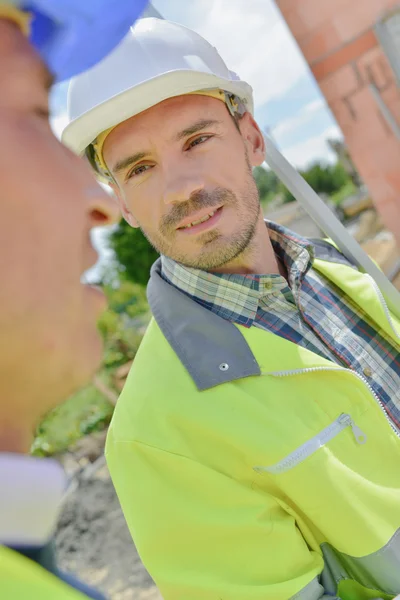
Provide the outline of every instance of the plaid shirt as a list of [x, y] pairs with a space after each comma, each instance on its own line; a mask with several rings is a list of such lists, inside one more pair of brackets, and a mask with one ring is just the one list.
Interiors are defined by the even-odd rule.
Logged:
[[184, 266], [162, 255], [162, 274], [165, 279], [200, 304], [223, 318], [247, 327], [256, 326], [269, 331], [360, 374], [367, 382], [381, 402], [394, 428], [400, 431], [400, 346], [392, 341], [361, 309], [336, 286], [313, 268], [314, 250], [312, 243], [289, 230], [272, 222], [266, 222], [274, 251], [287, 269], [289, 283], [280, 275], [264, 275], [216, 274]]

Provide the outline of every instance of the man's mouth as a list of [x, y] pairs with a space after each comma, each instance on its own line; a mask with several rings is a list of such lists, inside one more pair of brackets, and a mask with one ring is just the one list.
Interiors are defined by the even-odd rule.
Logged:
[[208, 220], [215, 214], [217, 209], [216, 209], [207, 214], [201, 218], [193, 221], [188, 224], [181, 227], [178, 228], [181, 229], [189, 228], [204, 222]]
[[192, 232], [202, 230], [208, 226], [206, 225], [211, 225], [215, 222], [221, 213], [223, 206], [212, 210], [190, 221], [187, 221], [181, 225], [177, 228], [179, 231]]

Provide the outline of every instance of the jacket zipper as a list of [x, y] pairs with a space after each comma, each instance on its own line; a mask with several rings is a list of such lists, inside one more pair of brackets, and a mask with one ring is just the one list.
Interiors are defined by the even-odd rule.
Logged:
[[269, 466], [258, 466], [254, 467], [255, 471], [260, 473], [267, 472], [273, 474], [280, 474], [290, 470], [306, 459], [338, 435], [342, 431], [348, 427], [351, 427], [355, 440], [359, 444], [363, 444], [367, 442], [367, 437], [355, 423], [349, 414], [342, 413], [336, 420], [312, 438], [302, 445], [276, 464]]
[[371, 394], [374, 398], [381, 410], [386, 420], [396, 436], [400, 438], [400, 434], [391, 421], [387, 414], [383, 404], [370, 385], [366, 379], [359, 374], [352, 370], [337, 366], [331, 367], [312, 367], [304, 369], [298, 369], [290, 371], [264, 372], [260, 373], [263, 375], [267, 375], [279, 377], [283, 377], [288, 376], [319, 371], [345, 371], [351, 375], [356, 377], [363, 382], [368, 389]]
[[[400, 339], [400, 337], [395, 328], [392, 320], [391, 315], [383, 295], [380, 289], [373, 278], [368, 274], [366, 274], [370, 281], [378, 296], [380, 302], [384, 310], [386, 318], [389, 323], [392, 330], [397, 339]], [[370, 391], [377, 401], [387, 421], [398, 438], [400, 434], [396, 427], [394, 426], [388, 416], [383, 404], [379, 398], [368, 383], [362, 376], [357, 373], [349, 371], [358, 377], [366, 384]]]

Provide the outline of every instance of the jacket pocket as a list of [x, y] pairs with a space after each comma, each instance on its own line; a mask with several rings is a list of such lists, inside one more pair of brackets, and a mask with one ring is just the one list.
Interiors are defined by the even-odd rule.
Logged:
[[355, 423], [349, 414], [342, 413], [337, 419], [321, 431], [278, 462], [269, 466], [254, 466], [253, 470], [259, 473], [268, 473], [276, 475], [287, 472], [292, 469], [312, 455], [338, 435], [345, 429], [351, 427], [356, 443], [361, 444], [366, 443], [367, 437]]

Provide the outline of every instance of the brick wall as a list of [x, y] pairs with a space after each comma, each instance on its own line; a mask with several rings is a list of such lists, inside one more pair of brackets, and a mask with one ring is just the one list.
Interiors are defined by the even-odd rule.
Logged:
[[385, 224], [395, 235], [400, 246], [400, 143], [384, 119], [371, 92], [369, 85], [372, 80], [378, 88], [382, 98], [400, 126], [400, 93], [394, 75], [374, 32], [375, 22], [388, 11], [400, 5], [398, 0], [275, 0], [306, 59], [317, 82], [341, 128], [354, 163], [370, 191]]

